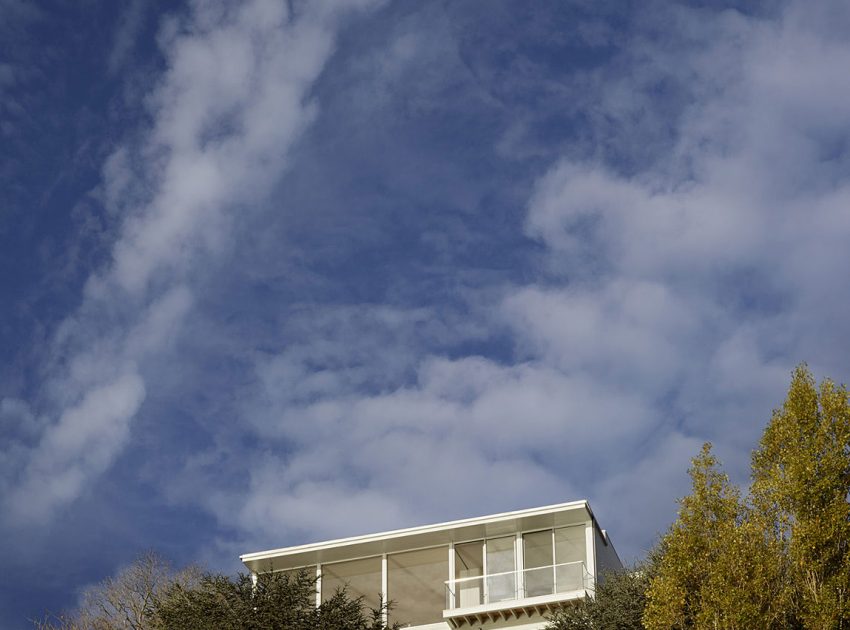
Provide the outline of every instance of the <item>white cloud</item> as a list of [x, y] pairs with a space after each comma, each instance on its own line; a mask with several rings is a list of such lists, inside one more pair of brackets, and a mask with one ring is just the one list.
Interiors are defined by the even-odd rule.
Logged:
[[[149, 96], [152, 126], [139, 144], [120, 145], [104, 165], [103, 198], [110, 211], [126, 218], [112, 250], [112, 263], [88, 279], [82, 305], [58, 329], [45, 373], [43, 399], [35, 402], [56, 417], [29, 453], [27, 465], [19, 472], [19, 487], [6, 497], [10, 518], [24, 522], [47, 520], [55, 508], [73, 501], [100, 474], [107, 469], [126, 445], [131, 422], [145, 400], [145, 374], [172, 351], [193, 304], [191, 274], [228, 249], [232, 214], [263, 199], [286, 166], [290, 148], [316, 113], [308, 92], [332, 50], [337, 22], [347, 12], [373, 3], [308, 3], [292, 14], [287, 3], [259, 0], [232, 5], [210, 0], [196, 0], [185, 22], [165, 21], [161, 38], [167, 69]], [[110, 63], [124, 55], [119, 44]]]
[[116, 453], [127, 443], [130, 422], [144, 400], [145, 390], [143, 380], [129, 367], [127, 372], [109, 383], [88, 391], [80, 403], [64, 412], [57, 423], [49, 427], [43, 435], [38, 447], [29, 460], [22, 483], [11, 496], [9, 506], [14, 517], [27, 521], [40, 521], [48, 517], [54, 508], [75, 499], [84, 489], [84, 483], [94, 475], [102, 473], [112, 462]]
[[[850, 46], [828, 34], [832, 26], [793, 4], [777, 21], [724, 12], [674, 10], [674, 44], [636, 39], [628, 43], [612, 77], [605, 67], [585, 81], [589, 93], [575, 96], [593, 129], [594, 159], [572, 149], [537, 179], [527, 206], [526, 235], [543, 245], [543, 263], [525, 284], [461, 291], [466, 309], [364, 305], [295, 306], [280, 319], [274, 344], [239, 349], [253, 364], [230, 426], [211, 427], [210, 451], [193, 455], [164, 491], [177, 501], [197, 502], [246, 539], [277, 545], [310, 537], [342, 535], [588, 496], [623, 553], [644, 548], [672, 514], [672, 498], [684, 489], [686, 463], [705, 438], [719, 442], [719, 454], [741, 480], [753, 441], [782, 395], [792, 365], [808, 358], [819, 373], [841, 375], [850, 299], [839, 286], [841, 270], [850, 267], [847, 170], [843, 69]], [[22, 489], [6, 503], [20, 519], [42, 519], [80, 493], [124, 449], [133, 417], [150, 391], [148, 375], [172, 352], [203, 297], [193, 285], [194, 271], [227, 255], [235, 215], [263, 199], [287, 164], [293, 144], [317, 114], [310, 90], [332, 51], [338, 9], [327, 3], [307, 3], [292, 17], [281, 2], [257, 2], [235, 5], [196, 1], [189, 24], [167, 23], [160, 35], [168, 70], [149, 98], [154, 123], [141, 146], [120, 146], [104, 166], [103, 198], [114, 213], [128, 217], [113, 250], [113, 264], [89, 280], [84, 303], [58, 334], [44, 392], [54, 419], [35, 447], [16, 450], [30, 459], [20, 472]], [[422, 33], [404, 33], [378, 71], [378, 89], [386, 89], [401, 68], [419, 67], [417, 55], [434, 54]], [[669, 82], [679, 86], [668, 104], [655, 93]], [[208, 340], [231, 349], [249, 343], [245, 338]], [[569, 92], [552, 88], [553, 99]]]
[[[771, 407], [779, 403], [791, 366], [806, 359], [826, 373], [841, 374], [847, 365], [828, 345], [849, 330], [835, 315], [850, 312], [850, 297], [823, 279], [850, 267], [850, 252], [840, 244], [850, 238], [850, 216], [846, 211], [848, 158], [841, 151], [823, 155], [847, 134], [848, 113], [840, 90], [832, 90], [850, 47], [824, 35], [824, 23], [808, 20], [802, 5], [792, 4], [777, 25], [754, 22], [745, 46], [737, 39], [741, 24], [735, 20], [728, 49], [711, 46], [691, 69], [704, 97], [691, 105], [676, 127], [677, 145], [671, 153], [690, 166], [685, 170], [663, 158], [628, 176], [598, 162], [562, 161], [540, 180], [529, 208], [527, 232], [545, 243], [552, 253], [552, 270], [561, 270], [570, 283], [544, 293], [526, 289], [512, 299], [522, 301], [521, 322], [528, 322], [540, 351], [557, 354], [572, 369], [584, 359], [591, 369], [602, 364], [605, 380], [639, 388], [651, 399], [671, 399], [688, 433], [729, 444], [731, 466], [740, 473]], [[733, 61], [738, 71], [731, 75], [709, 71]]]
[[[481, 316], [480, 293], [468, 296], [479, 322], [505, 326], [517, 355], [501, 361], [484, 357], [446, 358], [442, 345], [399, 333], [395, 327], [344, 326], [345, 335], [328, 338], [320, 323], [304, 325], [296, 346], [256, 363], [262, 387], [246, 411], [269, 448], [261, 461], [247, 468], [252, 490], [246, 497], [223, 494], [215, 510], [222, 519], [277, 545], [305, 532], [333, 535], [588, 496], [627, 556], [647, 547], [673, 514], [673, 497], [685, 490], [687, 462], [703, 440], [714, 440], [734, 477], [744, 482], [749, 452], [783, 393], [793, 365], [807, 358], [820, 374], [839, 374], [848, 367], [836, 339], [847, 337], [850, 297], [834, 283], [850, 265], [846, 150], [834, 138], [847, 138], [847, 110], [840, 76], [850, 45], [828, 36], [829, 22], [808, 19], [805, 6], [793, 4], [774, 21], [727, 12], [675, 11], [684, 38], [708, 43], [684, 51], [641, 40], [632, 42], [622, 75], [602, 89], [591, 123], [606, 119], [641, 126], [647, 92], [671, 77], [682, 84], [686, 102], [671, 120], [647, 120], [648, 127], [671, 126], [669, 146], [639, 167], [622, 168], [613, 160], [564, 157], [538, 180], [529, 202], [526, 231], [547, 248], [539, 279], [503, 290], [490, 319]], [[328, 504], [342, 508], [329, 525]], [[359, 499], [372, 508], [366, 516], [356, 509]], [[621, 139], [624, 144], [642, 135], [634, 130]], [[434, 309], [431, 322], [445, 316]]]

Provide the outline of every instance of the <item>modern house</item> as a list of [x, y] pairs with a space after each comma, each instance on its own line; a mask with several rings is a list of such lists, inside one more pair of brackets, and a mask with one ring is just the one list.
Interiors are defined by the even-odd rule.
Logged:
[[260, 552], [241, 555], [241, 559], [251, 573], [305, 569], [317, 575], [317, 606], [345, 584], [351, 596], [362, 596], [367, 605], [377, 608], [381, 598], [393, 602], [388, 622], [423, 630], [448, 630], [452, 628], [541, 628], [546, 622], [544, 615], [562, 604], [592, 596], [599, 572], [623, 567], [606, 531], [600, 528], [586, 500], [556, 505]]

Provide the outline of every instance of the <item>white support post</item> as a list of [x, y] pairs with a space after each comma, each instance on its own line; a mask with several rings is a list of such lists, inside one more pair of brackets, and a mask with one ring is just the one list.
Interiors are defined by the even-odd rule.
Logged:
[[456, 571], [454, 542], [450, 542], [448, 552], [449, 590], [446, 594], [447, 601], [446, 603], [448, 609], [454, 609], [456, 606], [455, 581]]
[[257, 586], [258, 582], [258, 576], [257, 572], [251, 570], [250, 575], [252, 586], [252, 593], [256, 593]]
[[521, 532], [517, 532], [515, 540], [515, 564], [516, 576], [515, 585], [517, 598], [525, 598], [525, 593], [524, 578], [525, 580], [524, 569], [523, 541]]
[[321, 563], [317, 563], [316, 568], [316, 607], [319, 608], [322, 603], [322, 567]]
[[590, 576], [591, 583], [590, 588], [595, 594], [596, 583], [597, 579], [595, 557], [596, 559], [595, 546], [594, 524], [592, 520], [588, 520], [586, 524], [586, 569]]
[[557, 555], [557, 549], [555, 532], [554, 527], [551, 531], [552, 551], [552, 565], [553, 563], [552, 571], [553, 575], [552, 576], [552, 590], [553, 594], [558, 593], [557, 574], [557, 566], [558, 562]]
[[382, 556], [382, 572], [381, 595], [383, 608], [382, 613], [382, 620], [385, 627], [388, 626], [388, 611], [386, 607], [388, 602], [388, 562], [387, 555], [385, 552]]
[[489, 603], [488, 567], [487, 554], [487, 539], [485, 538], [482, 545], [482, 551], [483, 555], [482, 562], [483, 569], [482, 584], [483, 603], [485, 604]]

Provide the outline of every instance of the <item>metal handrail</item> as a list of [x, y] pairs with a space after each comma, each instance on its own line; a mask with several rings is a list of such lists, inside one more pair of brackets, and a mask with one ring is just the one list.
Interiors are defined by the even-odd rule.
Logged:
[[[504, 572], [452, 579], [445, 581], [448, 609], [457, 608], [456, 603], [457, 586], [476, 581], [480, 581], [482, 585], [481, 603], [489, 603], [489, 595], [486, 591], [487, 581], [497, 577], [512, 576], [516, 577], [513, 587], [514, 594], [513, 599], [521, 599], [527, 597], [525, 574], [531, 572], [542, 572], [548, 570], [552, 572], [552, 593], [559, 593], [557, 582], [557, 568], [572, 566], [581, 566], [582, 570], [581, 581], [583, 589], [589, 588], [591, 574], [587, 571], [584, 561], [575, 561], [537, 567], [533, 567]], [[506, 601], [513, 598], [507, 597], [496, 601]]]

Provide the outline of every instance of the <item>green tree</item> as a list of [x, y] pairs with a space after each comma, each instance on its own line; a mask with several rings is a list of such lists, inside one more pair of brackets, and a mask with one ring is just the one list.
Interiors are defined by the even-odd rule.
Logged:
[[551, 615], [545, 630], [641, 630], [643, 626], [641, 621], [645, 605], [645, 595], [653, 569], [651, 560], [630, 570], [613, 571], [605, 573], [596, 588], [594, 597], [585, 599], [563, 607]]
[[360, 598], [352, 598], [343, 590], [337, 592], [320, 606], [316, 607], [316, 578], [306, 573], [269, 573], [260, 575], [255, 585], [248, 575], [240, 574], [234, 577], [213, 573], [205, 573], [195, 567], [174, 572], [167, 562], [155, 554], [147, 553], [113, 577], [86, 591], [79, 609], [70, 613], [51, 615], [33, 624], [38, 630], [388, 630], [384, 623], [387, 606], [383, 604], [376, 610], [366, 608]]
[[341, 589], [320, 606], [316, 606], [315, 578], [302, 571], [298, 573], [276, 572], [260, 574], [255, 585], [249, 575], [241, 574], [234, 578], [218, 574], [208, 574], [202, 577], [198, 585], [186, 588], [176, 583], [155, 602], [155, 629], [163, 630], [386, 630], [383, 620], [386, 606], [366, 611], [361, 598], [351, 598]]

